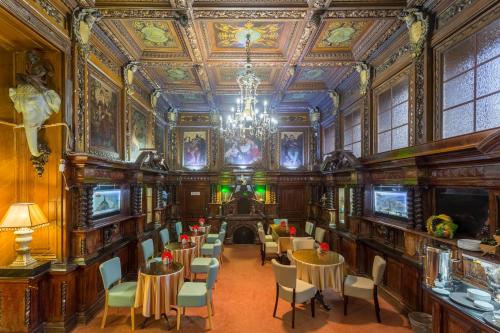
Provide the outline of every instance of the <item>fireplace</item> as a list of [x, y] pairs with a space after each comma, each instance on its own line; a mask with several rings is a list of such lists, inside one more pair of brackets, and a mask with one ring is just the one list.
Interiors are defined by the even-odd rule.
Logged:
[[251, 228], [247, 226], [240, 226], [234, 231], [232, 236], [233, 242], [233, 244], [254, 244], [256, 236], [254, 231], [253, 228]]

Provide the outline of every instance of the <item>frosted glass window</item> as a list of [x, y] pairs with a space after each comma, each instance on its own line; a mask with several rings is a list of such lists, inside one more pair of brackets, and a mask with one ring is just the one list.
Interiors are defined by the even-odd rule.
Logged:
[[493, 128], [500, 126], [500, 26], [500, 20], [498, 19], [445, 52], [443, 56], [442, 90], [443, 94], [442, 99], [442, 137], [446, 138]]
[[383, 152], [401, 148], [408, 146], [408, 95], [408, 77], [403, 80], [398, 82], [377, 96], [377, 137], [378, 139], [377, 152]]
[[349, 150], [357, 157], [361, 157], [361, 116], [359, 110], [356, 110], [344, 116], [344, 150]]

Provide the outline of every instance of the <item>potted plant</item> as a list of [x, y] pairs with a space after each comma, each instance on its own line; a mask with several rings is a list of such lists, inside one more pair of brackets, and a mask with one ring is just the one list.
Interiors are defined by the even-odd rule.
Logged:
[[485, 238], [481, 241], [480, 246], [481, 251], [485, 254], [496, 254], [497, 252], [498, 244], [496, 240], [492, 238]]
[[296, 235], [296, 231], [297, 231], [295, 227], [294, 226], [290, 226], [289, 231], [290, 236], [292, 236], [292, 237]]
[[325, 242], [323, 242], [319, 244], [318, 253], [319, 254], [323, 254], [329, 251], [329, 244]]
[[169, 250], [164, 250], [161, 256], [162, 263], [165, 265], [170, 265], [173, 261], [173, 256], [171, 251]]
[[179, 238], [179, 241], [183, 244], [181, 245], [186, 245], [188, 243], [189, 239], [189, 237], [185, 234], [181, 234]]
[[436, 237], [443, 238], [453, 239], [455, 233], [459, 225], [454, 224], [450, 216], [443, 214], [438, 215], [433, 215], [428, 218], [426, 222], [427, 228], [428, 233]]

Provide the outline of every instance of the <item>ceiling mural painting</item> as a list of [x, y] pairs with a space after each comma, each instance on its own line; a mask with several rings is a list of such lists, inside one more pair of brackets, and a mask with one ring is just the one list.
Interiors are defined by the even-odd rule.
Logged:
[[244, 48], [246, 40], [246, 36], [250, 34], [250, 41], [252, 49], [267, 48], [277, 48], [280, 35], [283, 30], [284, 23], [253, 22], [247, 21], [249, 22], [242, 22], [229, 24], [227, 23], [213, 23], [212, 27], [213, 27], [215, 34], [215, 43], [218, 48]]
[[140, 39], [147, 47], [151, 47], [172, 48], [177, 48], [179, 47], [178, 43], [174, 37], [174, 33], [170, 23], [166, 22], [148, 21], [133, 21], [133, 27], [136, 34]]
[[[395, 5], [389, 9], [375, 1], [371, 1], [364, 10], [336, 9], [325, 3], [324, 13], [315, 16], [317, 7], [310, 7], [309, 2], [297, 1], [301, 6], [276, 8], [276, 2], [260, 0], [258, 8], [236, 8], [232, 2], [183, 2], [185, 6], [177, 7], [179, 2], [168, 2], [158, 7], [138, 9], [134, 6], [143, 5], [145, 0], [127, 0], [128, 7], [115, 6], [108, 0], [102, 7], [103, 18], [97, 23], [129, 60], [139, 62], [153, 89], [163, 89], [167, 102], [182, 112], [208, 112], [214, 109], [227, 113], [235, 103], [239, 89], [236, 81], [246, 60], [245, 53], [246, 36], [250, 35], [250, 53], [251, 63], [261, 82], [258, 89], [259, 100], [267, 100], [273, 109], [279, 112], [306, 113], [308, 108], [329, 109], [328, 91], [334, 89], [353, 72], [353, 64], [369, 58], [398, 28], [400, 21], [396, 18], [405, 5]], [[177, 15], [185, 10], [190, 13], [184, 23]], [[119, 4], [120, 0], [110, 0]], [[174, 14], [171, 9], [179, 9]]]
[[370, 27], [371, 23], [370, 21], [338, 21], [334, 20], [325, 25], [320, 34], [320, 36], [314, 45], [313, 52], [321, 52], [335, 50], [344, 50], [348, 51], [352, 45], [356, 43], [366, 30]]

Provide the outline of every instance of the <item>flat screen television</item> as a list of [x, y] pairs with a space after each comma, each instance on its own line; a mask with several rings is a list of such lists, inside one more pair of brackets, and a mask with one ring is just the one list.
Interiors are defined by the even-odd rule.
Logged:
[[404, 187], [396, 186], [375, 186], [373, 189], [373, 206], [374, 214], [378, 216], [393, 218], [401, 220], [408, 220], [407, 207], [407, 191]]
[[94, 189], [93, 196], [93, 211], [92, 218], [101, 218], [119, 214], [121, 210], [121, 189], [98, 189]]
[[488, 191], [480, 189], [454, 188], [442, 188], [436, 190], [436, 197], [435, 214], [444, 214], [449, 215], [458, 226], [456, 233], [459, 236], [478, 237], [484, 224], [488, 218], [489, 212], [489, 198]]

